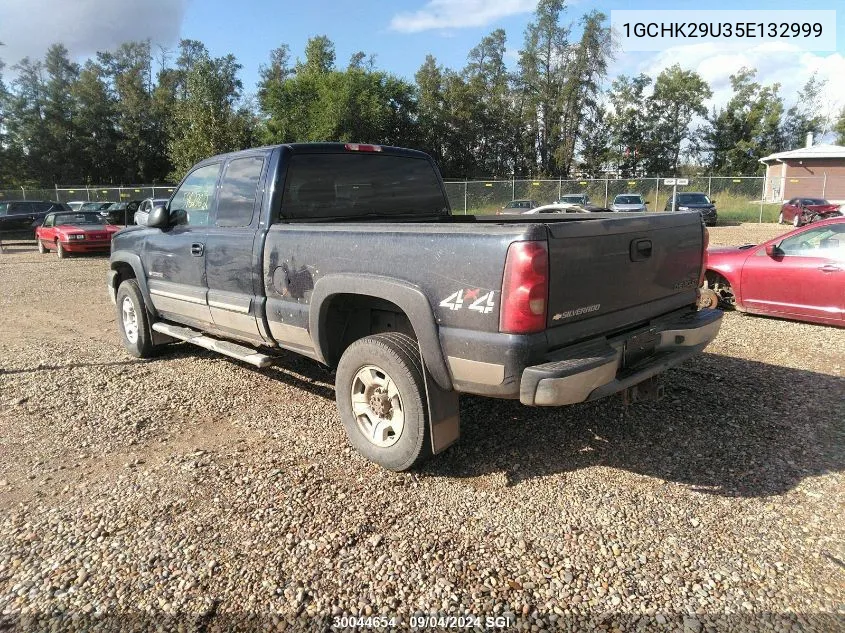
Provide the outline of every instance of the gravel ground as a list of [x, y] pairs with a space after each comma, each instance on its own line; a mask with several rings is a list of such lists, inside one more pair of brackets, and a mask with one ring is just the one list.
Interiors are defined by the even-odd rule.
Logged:
[[[842, 495], [845, 460], [845, 330], [728, 313], [719, 337], [706, 353], [668, 374], [664, 401], [624, 408], [618, 398], [559, 409], [530, 409], [513, 402], [462, 397], [462, 441], [417, 473], [392, 474], [370, 464], [348, 449], [333, 401], [332, 376], [317, 364], [292, 355], [265, 372], [181, 344], [153, 362], [131, 359], [120, 348], [113, 309], [104, 292], [106, 258], [86, 257], [60, 261], [19, 243], [0, 253], [0, 617], [0, 630], [297, 630], [323, 628], [342, 616], [387, 616], [406, 629], [413, 614], [464, 614], [508, 617], [511, 630], [830, 631], [845, 629], [845, 532]], [[712, 244], [758, 242], [786, 229], [774, 226], [741, 225], [711, 229]]]

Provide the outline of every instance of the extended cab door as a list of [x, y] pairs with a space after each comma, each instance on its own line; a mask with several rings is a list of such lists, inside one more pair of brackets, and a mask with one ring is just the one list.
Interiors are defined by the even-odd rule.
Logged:
[[169, 209], [172, 225], [165, 229], [146, 229], [150, 232], [146, 238], [142, 257], [152, 301], [157, 311], [167, 319], [206, 329], [212, 321], [207, 298], [208, 289], [205, 272], [205, 250], [209, 219], [222, 162], [215, 162], [198, 167], [187, 175], [169, 203]]
[[208, 228], [205, 245], [209, 308], [215, 328], [233, 336], [263, 343], [256, 318], [256, 308], [261, 300], [261, 262], [254, 250], [263, 192], [263, 175], [268, 163], [266, 151], [252, 155], [240, 154], [226, 162], [220, 181], [213, 225]]

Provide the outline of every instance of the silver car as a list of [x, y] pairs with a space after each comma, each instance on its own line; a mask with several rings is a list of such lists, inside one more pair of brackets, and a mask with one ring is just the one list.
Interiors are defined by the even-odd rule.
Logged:
[[160, 199], [162, 198], [148, 198], [143, 200], [135, 214], [134, 219], [136, 225], [146, 225], [149, 214], [156, 206], [166, 206], [169, 201], [168, 198]]
[[617, 212], [643, 212], [647, 211], [647, 204], [640, 194], [618, 194], [614, 199], [610, 207], [611, 210]]

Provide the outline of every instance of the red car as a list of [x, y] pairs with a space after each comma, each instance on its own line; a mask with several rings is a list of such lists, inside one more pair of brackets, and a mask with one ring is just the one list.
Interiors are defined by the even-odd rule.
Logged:
[[96, 211], [78, 211], [76, 212], [56, 212], [50, 213], [46, 216], [42, 225], [36, 228], [36, 236], [39, 252], [43, 254], [51, 250], [56, 250], [58, 257], [63, 259], [68, 253], [89, 252], [110, 252], [111, 236], [123, 227], [107, 224], [107, 220]]
[[762, 244], [708, 249], [705, 282], [701, 290], [704, 307], [715, 307], [719, 304], [733, 306], [740, 311], [832, 325], [845, 326], [845, 218], [837, 217], [819, 221], [792, 231]]
[[812, 198], [793, 198], [783, 204], [781, 210], [778, 220], [779, 223], [791, 223], [796, 227], [832, 216], [841, 215], [840, 206], [835, 204], [831, 204], [826, 199]]

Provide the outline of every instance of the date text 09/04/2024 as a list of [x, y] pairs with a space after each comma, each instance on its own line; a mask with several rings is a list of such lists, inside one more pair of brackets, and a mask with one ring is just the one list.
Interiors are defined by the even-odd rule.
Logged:
[[[515, 622], [513, 618], [505, 615], [493, 616], [462, 615], [458, 616], [445, 616], [437, 614], [416, 614], [411, 616], [408, 623], [411, 629], [421, 630], [432, 629], [463, 629], [472, 630], [480, 628], [487, 629], [501, 629], [513, 626]], [[404, 622], [395, 617], [381, 616], [334, 616], [332, 620], [332, 629], [347, 629], [351, 628], [366, 629], [392, 629], [398, 627], [404, 627]]]

